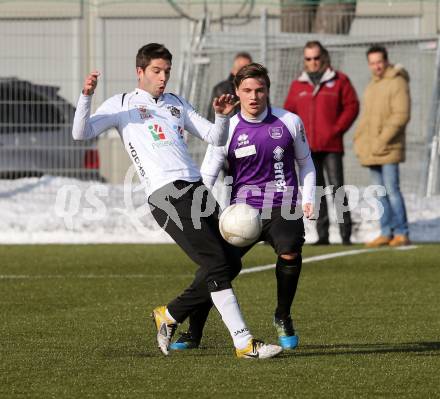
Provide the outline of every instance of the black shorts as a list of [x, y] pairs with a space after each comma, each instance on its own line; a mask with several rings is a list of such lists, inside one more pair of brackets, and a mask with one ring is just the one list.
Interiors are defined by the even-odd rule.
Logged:
[[[258, 241], [266, 241], [273, 247], [275, 252], [278, 256], [283, 254], [292, 253], [301, 253], [303, 245], [305, 241], [305, 231], [302, 217], [295, 220], [285, 219], [281, 214], [281, 208], [272, 208], [271, 219], [263, 219], [263, 227], [261, 235]], [[242, 256], [253, 247], [253, 245], [242, 249]]]
[[[237, 275], [235, 269], [241, 270], [241, 264], [238, 251], [223, 240], [219, 231], [218, 220], [218, 206], [210, 191], [200, 181], [193, 183], [180, 180], [167, 184], [150, 195], [148, 202], [153, 216], [157, 222], [173, 239], [194, 262], [202, 268], [197, 272], [197, 280], [215, 281], [217, 286], [224, 288], [230, 288], [231, 276]], [[194, 203], [198, 203], [196, 196], [201, 197], [200, 206], [204, 211], [208, 198], [215, 206], [215, 210], [209, 215], [198, 218], [199, 223], [196, 227], [192, 214]], [[176, 190], [183, 190], [177, 193]]]

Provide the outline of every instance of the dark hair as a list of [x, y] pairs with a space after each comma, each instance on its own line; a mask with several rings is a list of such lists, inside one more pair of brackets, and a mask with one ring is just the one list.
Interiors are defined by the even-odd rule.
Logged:
[[331, 66], [331, 61], [329, 53], [327, 49], [322, 45], [320, 41], [307, 41], [305, 45], [303, 49], [303, 50], [308, 49], [319, 47], [321, 60], [322, 63], [321, 70], [324, 70]]
[[238, 59], [239, 58], [245, 58], [252, 62], [252, 56], [247, 52], [240, 52], [235, 55], [234, 60]]
[[366, 53], [367, 59], [369, 55], [373, 53], [381, 53], [383, 56], [384, 61], [388, 61], [388, 53], [385, 47], [384, 47], [380, 45], [372, 45], [367, 51]]
[[168, 49], [164, 45], [156, 43], [150, 43], [145, 45], [139, 49], [136, 58], [136, 67], [140, 67], [143, 71], [150, 64], [151, 60], [156, 59], [162, 59], [172, 62], [172, 55]]
[[326, 51], [325, 47], [322, 45], [320, 41], [309, 41], [304, 45], [304, 49], [309, 48], [307, 49], [318, 47], [322, 53], [323, 52]]
[[234, 84], [235, 88], [238, 88], [243, 80], [250, 78], [256, 78], [256, 79], [260, 78], [264, 80], [268, 89], [270, 88], [270, 81], [267, 69], [263, 65], [256, 63], [251, 63], [241, 68], [238, 72], [234, 78]]

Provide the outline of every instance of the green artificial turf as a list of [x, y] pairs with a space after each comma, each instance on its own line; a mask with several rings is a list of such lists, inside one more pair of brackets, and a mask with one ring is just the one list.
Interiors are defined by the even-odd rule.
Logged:
[[[389, 249], [304, 264], [293, 313], [300, 340], [300, 348], [266, 361], [242, 360], [234, 358], [232, 342], [216, 311], [211, 314], [200, 349], [163, 356], [156, 347], [153, 325], [148, 315], [153, 307], [167, 303], [190, 282], [195, 267], [175, 245], [108, 245], [0, 246], [0, 397], [5, 398], [218, 398], [350, 398], [395, 397], [432, 398], [440, 396], [440, 317], [439, 282], [440, 278], [439, 245], [423, 245], [404, 251]], [[275, 301], [275, 285], [274, 270], [240, 275], [234, 285], [243, 313], [254, 336], [272, 342], [276, 341], [275, 331], [271, 324]], [[260, 244], [244, 258], [245, 268], [275, 262], [272, 248]], [[318, 247], [305, 246], [303, 258], [320, 254], [358, 249], [340, 246]]]

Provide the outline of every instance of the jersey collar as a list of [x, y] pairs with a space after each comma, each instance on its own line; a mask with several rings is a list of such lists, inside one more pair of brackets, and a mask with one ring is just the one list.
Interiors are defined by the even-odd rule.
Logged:
[[157, 99], [157, 102], [156, 100], [150, 93], [142, 89], [136, 87], [135, 92], [137, 96], [138, 94], [141, 98], [149, 103], [156, 104], [160, 106], [161, 105], [164, 103], [164, 95], [159, 96]]
[[254, 126], [258, 126], [262, 124], [267, 119], [272, 115], [270, 106], [267, 106], [265, 110], [256, 118], [252, 120], [245, 118], [239, 111], [238, 116], [241, 121]]

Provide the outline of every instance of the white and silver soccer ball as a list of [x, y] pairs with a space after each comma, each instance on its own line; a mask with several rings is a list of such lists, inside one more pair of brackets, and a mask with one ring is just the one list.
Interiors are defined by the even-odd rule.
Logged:
[[253, 244], [259, 237], [262, 230], [262, 221], [258, 210], [244, 203], [239, 203], [228, 206], [221, 214], [219, 221], [219, 227], [222, 237], [229, 243], [238, 247], [244, 247]]

